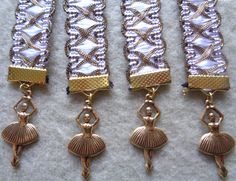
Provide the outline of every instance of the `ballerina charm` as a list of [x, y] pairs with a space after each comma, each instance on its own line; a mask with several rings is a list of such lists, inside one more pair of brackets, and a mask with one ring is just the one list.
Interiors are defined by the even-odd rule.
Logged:
[[[18, 101], [14, 107], [14, 109], [16, 113], [18, 118], [18, 122], [13, 122], [2, 131], [2, 136], [4, 140], [8, 143], [12, 144], [13, 154], [13, 158], [11, 162], [11, 163], [13, 167], [17, 167], [19, 164], [19, 156], [23, 147], [24, 146], [28, 145], [38, 140], [38, 134], [36, 129], [34, 125], [29, 123], [29, 118], [35, 113], [36, 109], [34, 105], [31, 100], [31, 90], [27, 90], [23, 92], [25, 95]], [[29, 89], [28, 85], [24, 84], [20, 86], [22, 87], [20, 88], [24, 88], [26, 85]], [[31, 111], [27, 112], [30, 108], [31, 106]]]
[[[130, 140], [133, 145], [139, 148], [144, 149], [144, 157], [146, 162], [145, 165], [147, 171], [151, 171], [153, 169], [152, 160], [152, 151], [156, 149], [158, 149], [164, 146], [167, 142], [167, 137], [163, 131], [155, 126], [157, 120], [160, 115], [160, 111], [155, 105], [153, 100], [155, 93], [156, 89], [151, 89], [153, 92], [148, 93], [146, 97], [145, 103], [141, 106], [138, 112], [140, 119], [144, 122], [144, 126], [139, 127], [135, 129], [131, 136]], [[154, 117], [152, 114], [155, 113]]]
[[212, 102], [212, 94], [210, 94], [210, 96], [206, 101], [206, 107], [203, 115], [201, 121], [205, 124], [206, 124], [209, 129], [210, 132], [203, 135], [200, 141], [199, 148], [199, 150], [205, 154], [214, 156], [215, 158], [216, 163], [219, 169], [218, 173], [222, 178], [226, 177], [228, 172], [224, 165], [224, 155], [228, 154], [233, 148], [235, 144], [235, 142], [233, 138], [228, 134], [223, 132], [220, 132], [219, 128], [222, 121], [223, 121], [224, 115], [216, 108]]
[[[82, 176], [86, 179], [89, 177], [90, 173], [90, 158], [98, 155], [104, 151], [106, 146], [105, 145], [104, 141], [98, 135], [94, 134], [93, 135], [93, 130], [97, 125], [99, 121], [99, 117], [97, 115], [93, 110], [92, 106], [91, 105], [91, 100], [88, 99], [82, 111], [78, 116], [76, 120], [80, 127], [83, 131], [83, 133], [78, 134], [73, 137], [70, 142], [68, 146], [68, 148], [69, 152], [70, 152], [76, 156], [80, 157], [83, 168]], [[92, 122], [92, 118], [94, 118], [94, 122]]]

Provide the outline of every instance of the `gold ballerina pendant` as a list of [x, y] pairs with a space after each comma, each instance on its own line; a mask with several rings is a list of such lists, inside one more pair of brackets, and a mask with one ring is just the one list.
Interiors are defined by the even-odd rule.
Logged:
[[133, 145], [144, 150], [145, 168], [146, 166], [147, 171], [151, 171], [153, 169], [152, 160], [152, 151], [158, 149], [162, 147], [166, 144], [168, 140], [167, 137], [163, 131], [155, 126], [158, 118], [159, 118], [160, 114], [160, 110], [156, 107], [153, 100], [155, 95], [156, 89], [152, 89], [148, 90], [151, 91], [146, 95], [146, 99], [145, 102], [140, 108], [138, 112], [138, 115], [145, 125], [135, 129], [131, 135], [131, 136], [130, 140]]
[[218, 173], [222, 178], [226, 177], [228, 172], [225, 166], [224, 165], [224, 155], [228, 154], [233, 148], [235, 144], [235, 142], [233, 138], [228, 134], [220, 131], [219, 129], [220, 125], [224, 118], [224, 115], [216, 108], [212, 102], [212, 98], [208, 98], [206, 101], [206, 107], [202, 117], [201, 120], [208, 128], [209, 129], [209, 133], [204, 134], [201, 138], [200, 140], [199, 149], [202, 153], [209, 155], [214, 156], [216, 163], [218, 167]]
[[36, 108], [31, 100], [31, 91], [27, 90], [22, 98], [18, 101], [14, 107], [14, 109], [16, 113], [18, 118], [18, 122], [13, 122], [2, 131], [2, 137], [7, 143], [12, 144], [13, 156], [13, 158], [11, 162], [12, 166], [15, 167], [19, 166], [19, 160], [20, 162], [19, 156], [22, 150], [23, 146], [25, 146], [37, 141], [38, 137], [38, 133], [34, 125], [30, 123], [29, 122], [30, 117], [35, 113], [37, 109]]
[[95, 134], [93, 134], [93, 130], [97, 125], [99, 122], [99, 118], [95, 112], [94, 112], [90, 102], [88, 99], [82, 111], [78, 116], [76, 120], [83, 132], [79, 134], [75, 135], [69, 143], [68, 148], [69, 152], [70, 152], [76, 156], [80, 157], [83, 168], [82, 176], [87, 180], [90, 174], [90, 158], [94, 157], [98, 155], [104, 151], [106, 146], [102, 138]]

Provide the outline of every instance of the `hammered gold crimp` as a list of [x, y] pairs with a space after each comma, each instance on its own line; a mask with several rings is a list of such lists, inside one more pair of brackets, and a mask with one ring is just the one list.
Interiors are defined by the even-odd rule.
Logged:
[[107, 74], [103, 75], [91, 76], [77, 77], [73, 77], [69, 78], [69, 89], [70, 93], [84, 92], [98, 90], [105, 90], [109, 89], [109, 75]]
[[220, 75], [189, 75], [188, 78], [188, 88], [193, 89], [206, 89], [223, 91], [224, 90], [228, 90], [230, 89], [230, 85], [229, 78], [228, 76]]
[[26, 82], [36, 84], [45, 84], [46, 82], [47, 70], [45, 69], [30, 67], [11, 66], [10, 67], [9, 65], [8, 74], [8, 81], [19, 82]]
[[130, 75], [130, 79], [129, 77], [130, 83], [130, 88], [133, 89], [140, 89], [145, 87], [146, 88], [153, 87], [165, 84], [172, 82], [171, 81], [170, 69], [168, 68], [164, 68], [166, 69], [162, 69], [158, 72], [151, 73], [139, 74], [134, 74]]

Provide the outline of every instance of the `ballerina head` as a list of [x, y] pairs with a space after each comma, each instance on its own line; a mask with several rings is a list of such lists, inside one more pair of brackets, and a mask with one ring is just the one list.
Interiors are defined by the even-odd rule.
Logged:
[[147, 116], [151, 116], [152, 115], [152, 111], [151, 107], [147, 107], [146, 110], [146, 114]]
[[84, 121], [85, 123], [89, 123], [91, 119], [91, 118], [90, 114], [86, 113], [85, 115], [84, 113]]
[[28, 104], [25, 102], [21, 104], [20, 107], [20, 111], [22, 112], [26, 112], [28, 108]]
[[208, 116], [208, 118], [210, 122], [211, 123], [215, 123], [216, 119], [216, 117], [214, 113], [210, 112]]

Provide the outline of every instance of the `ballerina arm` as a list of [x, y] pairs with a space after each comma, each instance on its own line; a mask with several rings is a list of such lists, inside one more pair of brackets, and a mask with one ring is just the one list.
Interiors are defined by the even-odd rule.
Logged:
[[18, 113], [17, 108], [19, 104], [24, 98], [21, 98], [14, 106], [13, 108], [16, 113]]
[[100, 119], [96, 113], [92, 110], [91, 111], [95, 118], [95, 122], [93, 123], [93, 127], [96, 127], [100, 120]]
[[142, 112], [142, 111], [145, 106], [145, 102], [144, 104], [140, 106], [139, 110], [137, 112], [138, 116], [143, 122], [145, 124], [144, 116], [145, 116]]
[[19, 104], [24, 100], [25, 100], [29, 101], [27, 97], [25, 96], [23, 97], [15, 104], [13, 108], [16, 113], [18, 113], [17, 109]]
[[201, 118], [201, 121], [207, 125], [208, 125], [208, 123], [205, 118], [205, 115], [209, 110], [213, 110], [215, 112], [219, 115], [218, 124], [219, 124], [223, 121], [224, 117], [224, 116], [217, 108], [216, 109], [214, 105], [208, 105], [205, 109], [205, 110]]
[[84, 113], [85, 109], [83, 109], [79, 114], [76, 119], [76, 121], [79, 125], [81, 127], [82, 126], [81, 121], [81, 115]]
[[207, 106], [204, 111], [201, 117], [201, 121], [207, 126], [208, 126], [208, 121], [207, 123], [205, 116], [206, 118], [206, 113], [210, 110], [208, 109], [212, 109], [208, 106]]
[[32, 116], [37, 110], [36, 106], [34, 104], [31, 100], [32, 99], [28, 99], [29, 103], [32, 107], [32, 110], [29, 114], [29, 116]]
[[159, 118], [160, 112], [160, 111], [158, 107], [156, 107], [153, 103], [154, 110], [155, 108], [156, 113], [154, 117], [154, 120], [157, 120], [158, 116]]
[[212, 109], [217, 113], [219, 114], [218, 124], [222, 124], [220, 123], [222, 122], [224, 118], [224, 114], [220, 112], [217, 108], [213, 107]]

